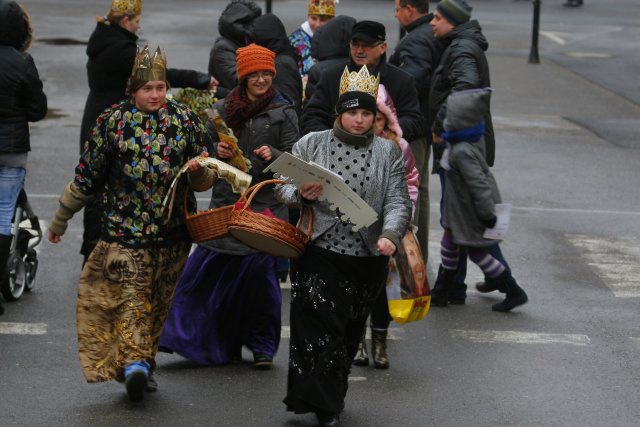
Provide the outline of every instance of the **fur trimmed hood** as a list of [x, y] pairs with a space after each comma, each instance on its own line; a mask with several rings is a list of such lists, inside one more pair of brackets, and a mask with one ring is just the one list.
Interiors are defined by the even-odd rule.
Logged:
[[402, 138], [403, 133], [399, 123], [393, 101], [389, 95], [386, 89], [383, 84], [380, 84], [378, 89], [377, 100], [377, 107], [378, 111], [382, 113], [386, 117], [387, 121], [387, 125], [391, 131], [393, 131], [397, 135], [398, 139]]

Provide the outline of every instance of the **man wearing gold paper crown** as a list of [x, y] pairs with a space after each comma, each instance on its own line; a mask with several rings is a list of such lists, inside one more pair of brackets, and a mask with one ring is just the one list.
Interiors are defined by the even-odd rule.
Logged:
[[311, 55], [311, 39], [315, 31], [335, 16], [335, 4], [339, 1], [329, 0], [310, 0], [307, 20], [301, 24], [299, 28], [289, 35], [289, 41], [301, 58], [298, 64], [299, 71], [303, 78], [307, 75], [311, 67], [315, 64], [315, 60]]
[[[48, 238], [53, 243], [59, 243], [71, 217], [93, 198], [98, 202], [101, 214], [101, 238], [89, 257], [80, 275], [77, 306], [77, 326], [81, 365], [88, 383], [112, 380], [124, 381], [130, 399], [135, 401], [143, 399], [145, 388], [154, 391], [157, 385], [150, 375], [155, 366], [154, 360], [160, 335], [178, 277], [190, 250], [190, 241], [181, 215], [175, 212], [167, 219], [162, 219], [162, 201], [181, 166], [207, 149], [206, 131], [197, 116], [181, 105], [167, 99], [166, 59], [159, 47], [153, 56], [147, 46], [137, 54], [127, 90], [131, 97], [105, 112], [96, 120], [75, 171], [75, 179], [67, 185], [60, 198], [60, 205], [49, 227]], [[192, 188], [203, 191], [213, 183], [209, 170], [192, 160], [190, 164], [189, 182]]]
[[290, 323], [291, 327], [289, 368], [287, 394], [284, 400], [288, 410], [297, 413], [315, 412], [320, 426], [337, 426], [348, 386], [347, 380], [365, 322], [369, 314], [374, 297], [382, 290], [387, 276], [389, 257], [393, 255], [408, 227], [412, 208], [408, 193], [402, 152], [396, 143], [374, 135], [374, 122], [377, 106], [378, 77], [370, 75], [365, 65], [357, 72], [351, 72], [345, 67], [339, 83], [339, 96], [334, 108], [338, 116], [331, 129], [306, 135], [293, 146], [292, 154], [306, 161], [312, 161], [343, 177], [346, 184], [377, 212], [378, 220], [370, 226], [356, 230], [336, 216], [335, 208], [325, 200], [318, 200], [324, 190], [321, 182], [301, 185], [298, 189], [292, 184], [280, 186], [278, 195], [288, 206], [305, 205], [312, 207], [314, 220], [311, 241], [302, 256], [293, 262]]
[[[374, 21], [359, 21], [353, 27], [350, 44], [350, 59], [347, 63], [349, 71], [357, 71], [365, 64], [370, 73], [380, 77], [380, 83], [384, 84], [396, 108], [400, 126], [404, 137], [410, 143], [424, 134], [424, 125], [416, 88], [416, 83], [412, 77], [398, 68], [386, 62], [386, 30], [382, 24]], [[339, 91], [338, 85], [345, 63], [325, 68], [316, 86], [316, 90], [304, 108], [301, 118], [302, 135], [314, 131], [319, 131], [331, 128], [336, 117], [334, 107], [337, 101]]]

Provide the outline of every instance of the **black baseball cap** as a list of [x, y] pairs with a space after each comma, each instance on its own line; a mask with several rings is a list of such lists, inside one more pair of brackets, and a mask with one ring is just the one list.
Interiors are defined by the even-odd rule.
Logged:
[[361, 41], [370, 44], [377, 44], [386, 41], [386, 31], [384, 25], [378, 22], [365, 20], [355, 23], [352, 30], [351, 41]]

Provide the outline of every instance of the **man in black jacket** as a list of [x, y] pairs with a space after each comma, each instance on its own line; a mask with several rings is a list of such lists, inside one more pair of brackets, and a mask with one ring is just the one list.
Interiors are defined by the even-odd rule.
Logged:
[[[372, 75], [380, 75], [380, 83], [384, 84], [394, 102], [399, 120], [405, 139], [412, 141], [424, 134], [424, 126], [415, 84], [412, 77], [398, 68], [386, 62], [385, 54], [387, 46], [385, 29], [382, 24], [372, 21], [360, 21], [354, 25], [351, 38], [350, 49], [350, 60], [348, 64], [349, 71], [357, 71], [365, 64]], [[302, 135], [314, 131], [320, 131], [332, 128], [336, 115], [334, 107], [338, 99], [340, 77], [344, 70], [344, 65], [339, 64], [324, 71], [312, 97], [304, 108], [301, 120]]]
[[[434, 72], [431, 82], [428, 118], [432, 121], [429, 125], [433, 134], [434, 172], [440, 175], [441, 187], [444, 191], [444, 174], [440, 166], [440, 161], [444, 147], [440, 137], [444, 131], [443, 123], [446, 116], [446, 100], [450, 93], [469, 89], [490, 87], [489, 68], [485, 52], [488, 48], [488, 43], [477, 20], [470, 20], [472, 8], [463, 0], [443, 0], [437, 5], [431, 24], [435, 37], [445, 46], [440, 63]], [[449, 303], [464, 304], [466, 297], [466, 286], [464, 282], [466, 274], [466, 255], [461, 252], [459, 265], [452, 289], [441, 289], [440, 270], [432, 294], [432, 306], [445, 306]], [[484, 140], [486, 161], [489, 166], [493, 166], [495, 155], [495, 142], [490, 110], [484, 118], [485, 124]], [[498, 284], [485, 278], [485, 282], [477, 284], [477, 289], [481, 292], [489, 292], [499, 289]], [[489, 248], [489, 253], [509, 268], [497, 244]]]
[[429, 163], [431, 144], [431, 132], [428, 126], [429, 100], [429, 92], [432, 75], [439, 62], [442, 46], [435, 38], [430, 22], [434, 16], [429, 11], [429, 0], [395, 0], [395, 17], [406, 32], [405, 36], [400, 40], [389, 62], [410, 74], [415, 80], [425, 129], [425, 133], [415, 140], [411, 141], [410, 145], [416, 161], [416, 166], [420, 174], [419, 193], [419, 198], [414, 217], [414, 222], [418, 227], [417, 237], [422, 251], [423, 258], [426, 265], [428, 256], [429, 206]]

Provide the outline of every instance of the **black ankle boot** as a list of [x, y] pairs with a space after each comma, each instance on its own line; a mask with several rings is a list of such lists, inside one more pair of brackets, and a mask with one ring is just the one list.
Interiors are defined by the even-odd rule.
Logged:
[[366, 325], [363, 329], [360, 341], [358, 345], [357, 352], [353, 362], [354, 365], [359, 366], [369, 366], [369, 359], [367, 350], [365, 337], [366, 335]]
[[375, 329], [371, 328], [372, 336], [372, 351], [374, 366], [377, 369], [385, 369], [389, 368], [389, 361], [386, 352], [386, 347], [387, 329]]
[[475, 286], [478, 292], [485, 293], [489, 293], [497, 290], [501, 293], [505, 293], [507, 291], [501, 283], [501, 282], [496, 279], [485, 277], [485, 281], [481, 282], [477, 282]]
[[518, 306], [525, 304], [528, 300], [528, 297], [524, 290], [519, 286], [511, 274], [507, 271], [506, 271], [496, 278], [504, 288], [506, 292], [506, 297], [503, 301], [492, 306], [492, 311], [507, 312]]
[[318, 427], [339, 427], [339, 415], [334, 413], [322, 412], [317, 412], [316, 417], [318, 421]]
[[435, 285], [431, 293], [431, 306], [442, 307], [448, 306], [449, 294], [453, 286], [456, 270], [445, 269], [440, 264]]

